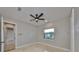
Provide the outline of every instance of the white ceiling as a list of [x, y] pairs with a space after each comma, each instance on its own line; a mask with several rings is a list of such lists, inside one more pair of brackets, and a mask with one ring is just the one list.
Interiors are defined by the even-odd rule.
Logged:
[[28, 15], [33, 14], [39, 13], [37, 14], [44, 13], [43, 18], [44, 18], [49, 21], [49, 22], [54, 20], [58, 20], [62, 18], [66, 17], [70, 15], [71, 9], [70, 7], [22, 7], [22, 11], [19, 12], [19, 10], [18, 12], [16, 7], [0, 7], [0, 14], [1, 14], [6, 17], [10, 18], [14, 20], [19, 20], [30, 23], [36, 25], [40, 25], [45, 23], [42, 21], [37, 22], [39, 23], [33, 22], [32, 22], [29, 20], [33, 18]]

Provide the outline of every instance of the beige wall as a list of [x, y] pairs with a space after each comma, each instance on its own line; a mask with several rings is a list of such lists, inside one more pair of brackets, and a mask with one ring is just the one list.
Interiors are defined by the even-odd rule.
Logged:
[[[42, 42], [51, 44], [51, 45], [63, 48], [70, 49], [70, 18], [68, 17], [66, 18], [65, 18], [57, 20], [52, 21], [52, 22], [42, 26], [36, 27], [27, 23], [19, 21], [15, 20], [17, 21], [9, 19], [7, 20], [10, 20], [16, 23], [17, 25], [17, 47], [30, 43], [37, 42]], [[55, 27], [55, 39], [53, 40], [47, 40], [43, 39], [43, 30], [46, 28], [53, 28], [51, 27]], [[18, 34], [21, 33], [21, 35]]]
[[16, 23], [17, 27], [17, 33], [16, 31], [17, 37], [16, 44], [17, 46], [15, 47], [19, 47], [29, 43], [33, 43], [37, 41], [36, 40], [37, 31], [36, 27], [32, 25], [25, 22], [20, 21], [7, 18], [4, 17], [4, 20], [10, 21]]
[[[51, 44], [51, 45], [63, 48], [70, 49], [70, 17], [67, 18], [56, 20], [47, 24], [43, 26], [38, 27], [38, 40], [39, 42], [43, 42]], [[51, 40], [45, 40], [43, 36], [43, 30], [46, 28], [53, 28], [51, 27], [55, 27], [55, 39]]]

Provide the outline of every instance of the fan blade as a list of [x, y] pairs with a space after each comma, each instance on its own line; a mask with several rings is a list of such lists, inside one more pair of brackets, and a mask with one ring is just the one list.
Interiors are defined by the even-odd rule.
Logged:
[[40, 18], [39, 20], [46, 20], [44, 18]]
[[39, 18], [44, 14], [42, 13], [37, 17]]
[[34, 18], [37, 18], [31, 14], [30, 16]]

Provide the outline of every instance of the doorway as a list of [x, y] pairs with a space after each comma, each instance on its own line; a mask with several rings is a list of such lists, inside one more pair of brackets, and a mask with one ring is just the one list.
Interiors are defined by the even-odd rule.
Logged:
[[3, 30], [4, 32], [4, 43], [5, 41], [4, 46], [4, 51], [6, 52], [12, 50], [14, 50], [16, 46], [15, 43], [16, 43], [15, 40], [16, 39], [15, 32], [15, 24], [8, 22], [4, 22]]

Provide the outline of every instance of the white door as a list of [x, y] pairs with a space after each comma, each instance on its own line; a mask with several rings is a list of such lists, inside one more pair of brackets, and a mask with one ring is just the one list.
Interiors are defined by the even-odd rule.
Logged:
[[3, 16], [0, 16], [0, 52], [3, 52], [4, 50], [4, 44], [3, 33]]

